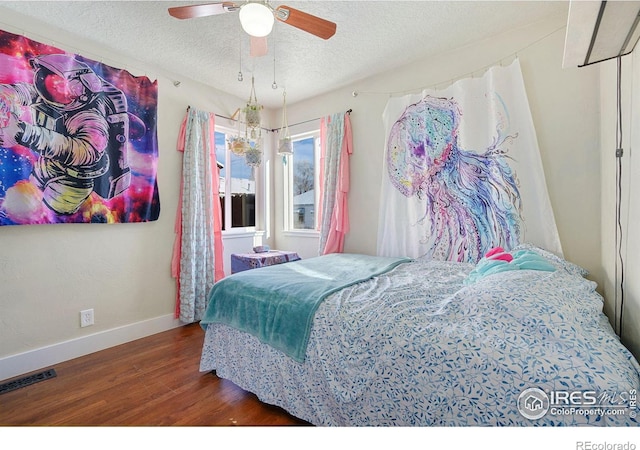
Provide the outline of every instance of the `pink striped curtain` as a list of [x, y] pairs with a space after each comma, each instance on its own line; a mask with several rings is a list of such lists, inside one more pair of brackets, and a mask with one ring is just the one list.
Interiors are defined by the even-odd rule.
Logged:
[[321, 121], [320, 196], [320, 214], [319, 219], [320, 231], [319, 254], [342, 253], [344, 248], [344, 239], [349, 230], [348, 198], [349, 186], [349, 158], [353, 151], [352, 134], [349, 112], [324, 117]]
[[199, 111], [189, 108], [180, 128], [177, 150], [183, 152], [183, 170], [179, 203], [176, 214], [175, 231], [176, 235], [172, 261], [172, 276], [177, 280], [175, 316], [183, 322], [188, 323], [199, 321], [204, 313], [207, 296], [214, 282], [224, 277], [223, 262], [222, 226], [221, 207], [219, 199], [219, 169], [217, 165], [215, 153], [215, 123], [214, 114]]

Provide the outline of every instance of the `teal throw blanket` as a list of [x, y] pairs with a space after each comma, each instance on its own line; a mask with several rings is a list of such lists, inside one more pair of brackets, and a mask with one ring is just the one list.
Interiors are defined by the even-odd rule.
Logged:
[[310, 330], [316, 309], [327, 296], [341, 289], [387, 272], [410, 259], [372, 256], [356, 254], [330, 254], [323, 256], [240, 272], [229, 276], [215, 283], [209, 295], [208, 305], [201, 323], [203, 327], [211, 323], [222, 323], [254, 335], [263, 342], [283, 352], [297, 361], [304, 362]]

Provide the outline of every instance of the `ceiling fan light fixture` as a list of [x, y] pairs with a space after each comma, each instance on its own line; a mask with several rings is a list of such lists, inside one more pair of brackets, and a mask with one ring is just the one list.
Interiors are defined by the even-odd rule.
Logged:
[[239, 14], [239, 17], [243, 30], [248, 34], [255, 37], [265, 37], [271, 33], [274, 23], [274, 14], [266, 5], [259, 3], [249, 3], [241, 7]]

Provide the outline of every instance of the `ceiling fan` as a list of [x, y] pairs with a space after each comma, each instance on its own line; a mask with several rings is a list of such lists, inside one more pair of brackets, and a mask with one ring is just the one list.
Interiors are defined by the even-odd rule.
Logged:
[[266, 53], [266, 36], [270, 34], [275, 20], [292, 26], [326, 40], [334, 35], [337, 27], [335, 23], [285, 5], [281, 5], [274, 8], [266, 1], [256, 1], [234, 2], [221, 1], [203, 4], [168, 8], [169, 15], [179, 19], [189, 19], [235, 12], [239, 12], [239, 16], [242, 27], [251, 37], [252, 56], [260, 56]]

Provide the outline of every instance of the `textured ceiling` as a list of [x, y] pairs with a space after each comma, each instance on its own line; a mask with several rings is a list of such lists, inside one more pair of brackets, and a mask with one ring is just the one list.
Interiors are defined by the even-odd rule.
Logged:
[[[313, 1], [269, 2], [274, 6], [284, 4], [337, 23], [337, 32], [330, 40], [324, 40], [278, 21], [268, 39], [269, 51], [265, 57], [249, 58], [249, 40], [241, 29], [237, 12], [188, 20], [175, 19], [168, 14], [167, 7], [207, 3], [203, 0], [198, 2], [152, 1], [38, 1], [0, 2], [0, 8], [6, 8], [62, 29], [116, 52], [178, 75], [204, 83], [241, 98], [247, 98], [250, 91], [251, 76], [255, 76], [257, 99], [267, 107], [278, 108], [282, 102], [282, 91], [286, 89], [287, 103], [294, 103], [414, 61], [451, 50], [551, 16], [567, 15], [569, 1], [366, 1]], [[243, 73], [244, 81], [238, 82], [238, 71]], [[271, 88], [275, 79], [278, 89]]]

